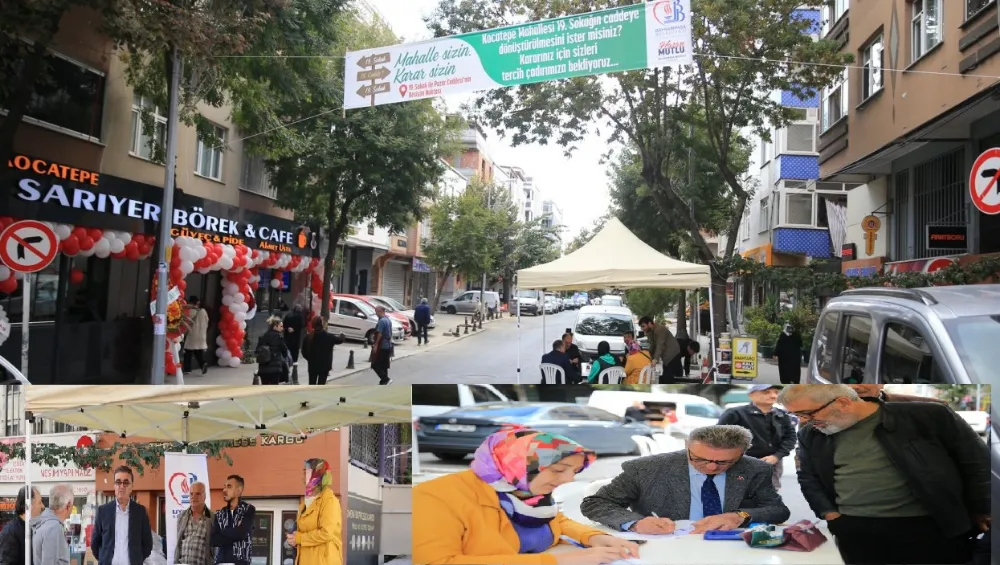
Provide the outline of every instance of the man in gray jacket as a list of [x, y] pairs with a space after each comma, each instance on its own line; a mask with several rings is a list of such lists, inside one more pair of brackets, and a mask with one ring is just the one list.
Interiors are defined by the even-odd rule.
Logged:
[[650, 357], [653, 363], [662, 365], [663, 373], [659, 380], [661, 384], [674, 382], [674, 375], [667, 370], [670, 364], [680, 352], [680, 347], [675, 337], [665, 326], [657, 324], [651, 317], [645, 316], [639, 320], [639, 324], [648, 340]]
[[57, 484], [49, 490], [49, 507], [38, 516], [31, 519], [32, 545], [32, 555], [33, 565], [70, 565], [70, 551], [65, 536], [63, 522], [69, 518], [72, 512], [74, 497], [72, 487], [67, 484]]

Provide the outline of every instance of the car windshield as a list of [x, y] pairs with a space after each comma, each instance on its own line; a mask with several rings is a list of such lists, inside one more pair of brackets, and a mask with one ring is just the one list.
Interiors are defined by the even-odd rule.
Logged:
[[984, 384], [1000, 384], [1000, 380], [996, 376], [996, 352], [992, 350], [1000, 340], [1000, 315], [987, 315], [960, 318], [946, 321], [945, 325], [954, 343], [965, 368], [973, 382]]
[[385, 300], [380, 298], [370, 297], [365, 297], [368, 302], [377, 306], [383, 306], [387, 312], [393, 312], [397, 309], [390, 303]]
[[403, 311], [407, 309], [404, 305], [397, 301], [391, 298], [387, 297], [381, 297], [377, 299], [386, 304], [390, 307], [397, 311]]
[[591, 315], [579, 321], [576, 328], [576, 333], [580, 335], [591, 336], [613, 336], [622, 337], [625, 333], [633, 331], [632, 320], [630, 317], [623, 315], [609, 315]]
[[602, 300], [602, 305], [613, 306], [622, 306], [622, 298], [615, 296], [605, 296]]
[[516, 296], [520, 298], [526, 298], [537, 299], [538, 295], [537, 291], [529, 290], [521, 290], [517, 292]]
[[376, 314], [374, 308], [367, 303], [359, 301], [353, 301], [353, 303], [357, 305], [359, 309], [367, 315], [372, 316]]

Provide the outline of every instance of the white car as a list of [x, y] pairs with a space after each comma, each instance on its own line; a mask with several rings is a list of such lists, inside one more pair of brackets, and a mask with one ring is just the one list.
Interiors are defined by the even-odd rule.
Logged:
[[607, 341], [611, 348], [611, 354], [622, 356], [625, 352], [624, 335], [628, 332], [638, 333], [632, 312], [627, 308], [619, 306], [602, 306], [585, 306], [579, 310], [574, 327], [574, 342], [580, 350], [583, 362], [588, 363], [597, 356], [598, 345], [602, 341]]
[[412, 387], [412, 416], [414, 420], [424, 417], [436, 416], [458, 408], [466, 408], [479, 404], [492, 404], [510, 402], [510, 399], [493, 386], [486, 384], [440, 384], [429, 386], [425, 385]]
[[985, 436], [988, 432], [990, 425], [990, 413], [983, 411], [957, 411], [956, 413], [964, 420], [981, 436]]
[[[374, 309], [368, 304], [361, 300], [347, 297], [337, 297], [328, 322], [328, 331], [335, 334], [343, 333], [346, 338], [357, 341], [366, 341], [370, 343], [374, 338], [376, 326], [378, 319]], [[392, 326], [392, 341], [402, 341], [405, 336], [404, 328], [399, 322], [390, 318]]]
[[[379, 296], [369, 295], [364, 297], [369, 300], [387, 307], [387, 311], [397, 312], [409, 318], [411, 328], [415, 331], [416, 327], [416, 323], [414, 318], [415, 314], [415, 310], [406, 308], [403, 304], [392, 298], [384, 296]], [[435, 329], [435, 319], [432, 314], [427, 328]]]
[[626, 410], [636, 402], [641, 401], [645, 405], [647, 414], [653, 416], [650, 420], [657, 419], [656, 412], [663, 408], [672, 409], [678, 421], [672, 426], [673, 430], [686, 436], [699, 427], [717, 424], [723, 412], [722, 408], [705, 398], [696, 395], [615, 390], [597, 390], [589, 397], [588, 404], [623, 417]]
[[623, 307], [624, 305], [623, 298], [618, 295], [605, 295], [599, 300], [601, 300], [600, 304], [603, 306], [608, 306]]

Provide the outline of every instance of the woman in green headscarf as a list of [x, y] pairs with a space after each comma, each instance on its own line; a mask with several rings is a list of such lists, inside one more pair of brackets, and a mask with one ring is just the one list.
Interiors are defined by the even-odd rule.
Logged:
[[288, 543], [297, 549], [296, 565], [343, 565], [343, 553], [341, 532], [342, 516], [341, 505], [331, 488], [333, 477], [332, 469], [327, 461], [320, 459], [311, 459], [306, 462], [305, 473], [306, 486], [304, 500], [297, 521], [297, 532], [286, 535]]

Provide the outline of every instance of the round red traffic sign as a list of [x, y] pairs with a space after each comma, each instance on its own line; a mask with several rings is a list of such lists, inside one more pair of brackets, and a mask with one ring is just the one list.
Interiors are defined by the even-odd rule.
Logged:
[[991, 148], [983, 152], [976, 160], [970, 172], [969, 187], [971, 199], [976, 208], [985, 214], [992, 215], [1000, 214], [1000, 148]]
[[930, 259], [925, 265], [922, 272], [929, 274], [947, 268], [956, 262], [954, 259], [946, 257]]
[[51, 263], [57, 254], [59, 247], [58, 238], [52, 229], [44, 223], [33, 220], [24, 220], [12, 224], [0, 234], [0, 261], [13, 271], [26, 274], [41, 271]]

